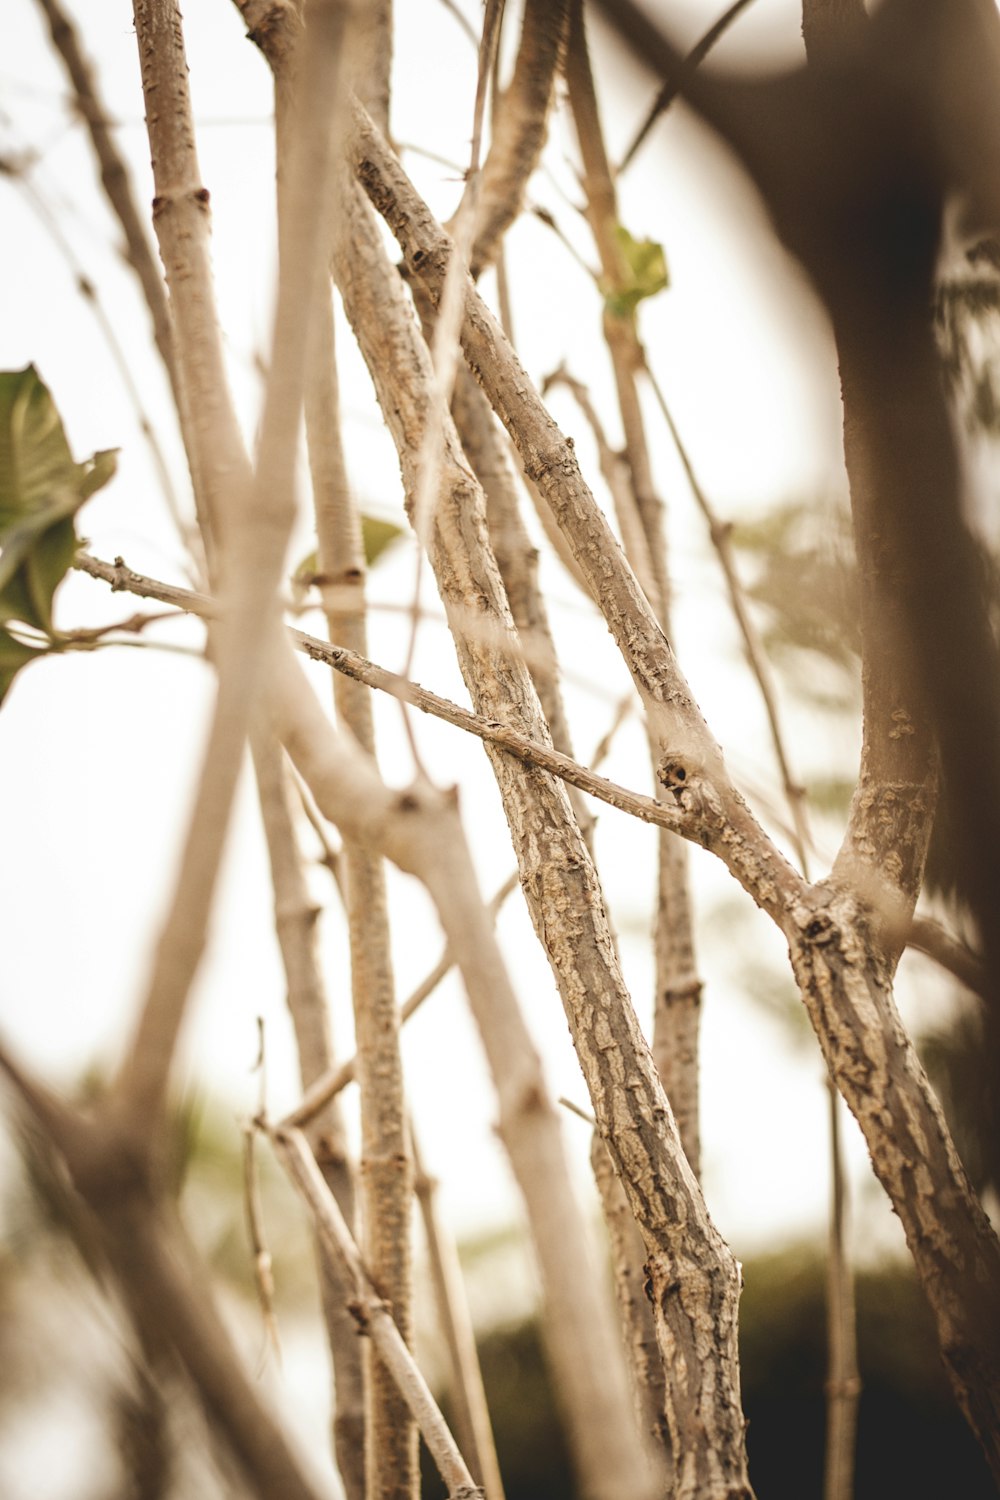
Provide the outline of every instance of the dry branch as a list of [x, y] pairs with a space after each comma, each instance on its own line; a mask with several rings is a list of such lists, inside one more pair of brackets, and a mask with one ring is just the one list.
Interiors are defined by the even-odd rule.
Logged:
[[[662, 779], [672, 786], [690, 833], [721, 857], [735, 877], [774, 918], [790, 943], [793, 965], [828, 1066], [866, 1136], [875, 1170], [902, 1221], [917, 1272], [934, 1312], [943, 1353], [960, 1403], [1000, 1471], [1000, 1374], [994, 1330], [1000, 1327], [1000, 1249], [958, 1159], [939, 1106], [898, 1017], [878, 931], [885, 915], [839, 880], [810, 888], [786, 863], [751, 816], [726, 777], [721, 757], [676, 667], [676, 663], [579, 471], [574, 453], [549, 417], [500, 329], [470, 282], [463, 339], [468, 359], [543, 490], [598, 598], [663, 746]], [[435, 296], [449, 258], [448, 242], [386, 146], [357, 111], [353, 152], [360, 179], [396, 234], [411, 270]], [[938, 467], [916, 476], [910, 452], [891, 483], [911, 482], [924, 490]], [[919, 800], [905, 795], [891, 811], [905, 838], [908, 808], [920, 815]], [[940, 398], [935, 374], [933, 419], [924, 444], [938, 441]], [[910, 381], [922, 382], [922, 366], [907, 373]]]
[[365, 1265], [334, 1198], [324, 1182], [304, 1136], [295, 1129], [283, 1129], [272, 1133], [273, 1144], [293, 1183], [309, 1207], [324, 1250], [353, 1283], [354, 1295], [351, 1310], [360, 1330], [372, 1340], [386, 1369], [390, 1372], [409, 1411], [416, 1422], [448, 1488], [449, 1500], [482, 1500], [483, 1493], [474, 1480], [389, 1310]]
[[520, 212], [527, 183], [540, 158], [560, 59], [565, 45], [568, 10], [567, 0], [526, 0], [519, 50], [511, 83], [495, 106], [492, 143], [484, 166], [476, 237], [469, 261], [475, 275], [494, 262], [504, 233]]
[[[670, 1419], [677, 1473], [698, 1472], [720, 1497], [747, 1494], [735, 1356], [736, 1266], [713, 1226], [680, 1147], [675, 1125], [624, 984], [592, 860], [561, 788], [495, 753], [490, 758], [502, 794], [531, 916], [554, 973], [601, 1128], [645, 1234], [661, 1349], [665, 1359], [685, 1362], [689, 1379]], [[532, 683], [523, 668], [486, 531], [483, 494], [466, 467], [452, 431], [448, 436], [430, 554], [456, 639], [463, 673], [479, 713], [516, 722], [538, 738], [546, 735]], [[377, 233], [359, 206], [352, 208], [335, 259], [338, 284], [398, 448], [408, 494], [413, 495], [412, 454], [419, 451], [426, 422], [439, 419], [428, 399], [429, 371], [398, 281]], [[599, 1370], [605, 1387], [582, 1402], [574, 1428], [588, 1475], [605, 1473], [608, 1492], [644, 1483], [640, 1474], [631, 1482], [623, 1466], [635, 1445], [624, 1384], [625, 1414], [611, 1428], [607, 1376], [617, 1357], [614, 1350], [588, 1362], [585, 1376], [576, 1357], [562, 1361], [560, 1385], [566, 1393]], [[469, 634], [463, 625], [470, 608], [493, 624], [493, 632]], [[594, 1402], [605, 1414], [600, 1444], [594, 1442]], [[622, 1457], [612, 1456], [608, 1437], [621, 1426]], [[592, 1319], [576, 1319], [575, 1336], [591, 1331]], [[713, 1335], [702, 1341], [699, 1331], [712, 1327]], [[678, 1280], [686, 1292], [674, 1297]]]
[[[331, 1071], [334, 1058], [326, 993], [317, 953], [317, 909], [309, 893], [292, 815], [288, 772], [281, 747], [261, 728], [251, 740], [274, 893], [275, 926], [287, 984], [287, 1001], [294, 1028], [303, 1091]], [[335, 1408], [333, 1418], [334, 1450], [348, 1500], [359, 1500], [364, 1493], [364, 1404], [360, 1351], [343, 1284], [321, 1259], [319, 1269], [323, 1312], [334, 1372]], [[308, 1131], [309, 1145], [348, 1225], [355, 1219], [355, 1182], [341, 1113], [333, 1094], [311, 1115]]]
[[[384, 868], [380, 856], [345, 839], [342, 855], [360, 1091], [361, 1137], [360, 1184], [362, 1240], [367, 1263], [393, 1308], [395, 1321], [405, 1339], [411, 1337], [413, 1296], [410, 1215], [413, 1170], [408, 1141]], [[322, 596], [329, 636], [363, 655], [367, 649], [365, 565], [360, 516], [349, 486], [342, 444], [331, 288], [326, 264], [317, 263], [307, 361], [304, 406]], [[418, 1468], [417, 1432], [390, 1373], [367, 1344], [364, 1348], [367, 1417], [365, 1453], [355, 1456], [350, 1494], [364, 1495], [364, 1467], [369, 1467], [369, 1492], [385, 1500], [407, 1500], [416, 1493]], [[344, 40], [349, 52], [348, 66], [364, 96], [375, 98], [384, 119], [388, 106], [388, 57], [391, 53], [387, 5], [379, 4], [354, 15]], [[277, 163], [279, 254], [284, 258], [294, 253], [288, 198], [289, 169], [297, 131], [299, 96], [293, 53], [286, 55], [274, 75]], [[370, 690], [338, 673], [332, 680], [338, 719], [370, 754], [376, 754]], [[340, 193], [336, 189], [325, 206], [323, 240], [328, 243]], [[346, 99], [334, 100], [339, 139]]]

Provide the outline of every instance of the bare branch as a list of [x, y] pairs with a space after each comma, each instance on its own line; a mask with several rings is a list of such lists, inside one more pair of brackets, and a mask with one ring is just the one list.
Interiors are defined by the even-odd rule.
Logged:
[[[373, 687], [401, 698], [420, 709], [570, 783], [602, 801], [647, 822], [678, 832], [684, 832], [684, 818], [676, 807], [618, 786], [548, 745], [502, 723], [463, 708], [339, 646], [295, 630], [288, 632], [292, 644], [306, 655]], [[136, 574], [119, 559], [114, 565], [81, 553], [76, 560], [81, 569], [119, 589], [125, 589], [142, 597], [157, 598], [208, 619], [218, 616], [219, 606], [209, 597]], [[699, 842], [697, 833], [687, 834]]]
[[469, 263], [476, 276], [495, 260], [504, 233], [520, 212], [527, 183], [540, 158], [546, 135], [548, 115], [566, 37], [568, 14], [568, 0], [526, 0], [519, 50], [511, 83], [495, 106], [493, 136], [484, 168], [476, 236]]
[[[275, 924], [287, 984], [287, 1002], [294, 1028], [303, 1090], [330, 1072], [334, 1060], [328, 1004], [317, 949], [317, 909], [309, 893], [296, 836], [289, 796], [289, 775], [282, 749], [260, 726], [250, 737], [274, 892]], [[359, 1500], [364, 1492], [364, 1401], [360, 1351], [343, 1286], [324, 1264], [320, 1273], [320, 1290], [335, 1380], [334, 1443], [340, 1473], [350, 1500]], [[313, 1113], [307, 1137], [324, 1177], [347, 1222], [353, 1224], [355, 1215], [355, 1185], [343, 1118], [332, 1095]]]
[[450, 1500], [480, 1500], [484, 1492], [477, 1486], [385, 1302], [376, 1289], [335, 1200], [323, 1180], [303, 1134], [295, 1129], [282, 1128], [270, 1136], [292, 1182], [310, 1209], [326, 1254], [338, 1262], [353, 1283], [355, 1298], [351, 1308], [360, 1330], [370, 1337], [415, 1420], [447, 1486]]
[[[645, 141], [651, 129], [679, 95], [682, 89], [683, 71], [679, 71], [677, 75], [664, 83], [646, 117], [627, 150], [618, 168], [618, 176], [624, 173]], [[713, 47], [747, 6], [751, 0], [735, 0], [703, 35], [684, 59], [684, 69], [697, 68]]]
[[310, 301], [320, 254], [322, 218], [318, 204], [330, 168], [332, 140], [326, 110], [340, 67], [340, 7], [313, 0], [309, 24], [315, 27], [304, 73], [304, 114], [312, 126], [297, 151], [292, 196], [296, 229], [294, 258], [280, 272], [271, 369], [262, 417], [259, 462], [253, 480], [229, 393], [216, 318], [208, 247], [207, 192], [201, 185], [195, 148], [182, 28], [175, 0], [135, 0], [135, 17], [157, 194], [154, 210], [175, 318], [178, 372], [190, 418], [184, 436], [192, 442], [192, 467], [199, 480], [202, 525], [210, 561], [215, 543], [226, 541], [223, 585], [231, 610], [218, 627], [219, 690], [176, 889], [157, 951], [150, 984], [118, 1087], [137, 1121], [161, 1108], [188, 992], [201, 955], [244, 742], [252, 711], [263, 644], [273, 620], [273, 602], [294, 513], [294, 474]]
[[[1000, 1246], [964, 1175], [944, 1120], [896, 1012], [872, 922], [882, 923], [885, 913], [870, 909], [871, 891], [861, 897], [837, 884], [808, 888], [779, 855], [730, 786], [716, 747], [630, 572], [580, 475], [574, 454], [545, 411], [495, 320], [469, 284], [463, 339], [468, 359], [539, 482], [593, 587], [663, 745], [662, 779], [679, 781], [678, 801], [706, 843], [774, 918], [787, 936], [797, 977], [828, 1066], [866, 1134], [873, 1164], [903, 1223], [922, 1285], [935, 1311], [940, 1336], [959, 1399], [985, 1444], [1000, 1427], [994, 1406], [1000, 1383], [993, 1330], [1000, 1326]], [[398, 237], [410, 266], [434, 295], [448, 258], [447, 240], [371, 126], [356, 111], [355, 162], [360, 179]], [[923, 350], [889, 341], [894, 372], [883, 391], [893, 390], [901, 361], [903, 387], [922, 390], [932, 429], [916, 428], [893, 407], [892, 428], [910, 446], [916, 430], [937, 454], [927, 472], [915, 473], [916, 454], [908, 450], [891, 482], [896, 490], [912, 484], [930, 499], [937, 467], [941, 400], [937, 375], [925, 383]], [[811, 241], [803, 228], [797, 241], [801, 253], [818, 244], [831, 254], [827, 236]], [[926, 1165], [928, 1194], [918, 1188], [912, 1171], [917, 1159]], [[648, 27], [650, 57], [666, 49], [654, 28]], [[969, 1308], [969, 1286], [981, 1289], [981, 1305], [974, 1315]], [[849, 276], [854, 256], [837, 256], [841, 276]], [[764, 129], [774, 113], [752, 116], [753, 129]], [[930, 1223], [946, 1203], [948, 1227]], [[912, 800], [903, 796], [901, 823]], [[781, 107], [783, 83], [771, 103]]]
[[487, 1500], [504, 1500], [504, 1493], [477, 1352], [474, 1332], [455, 1241], [442, 1221], [437, 1202], [437, 1181], [426, 1171], [411, 1122], [411, 1135], [415, 1164], [415, 1190], [424, 1227], [441, 1328], [444, 1335], [451, 1367], [451, 1392], [456, 1414], [456, 1423], [472, 1470], [483, 1486]]

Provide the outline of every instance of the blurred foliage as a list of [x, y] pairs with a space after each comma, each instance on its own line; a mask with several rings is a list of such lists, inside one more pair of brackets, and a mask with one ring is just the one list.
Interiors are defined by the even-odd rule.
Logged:
[[935, 316], [944, 375], [968, 432], [1000, 436], [1000, 242], [987, 238], [968, 250], [960, 266], [952, 269], [938, 281]]
[[918, 1050], [944, 1110], [962, 1162], [977, 1193], [1000, 1189], [1000, 1117], [991, 1082], [990, 1055], [986, 1037], [986, 1013], [977, 998], [962, 1005], [946, 1027], [934, 1029], [919, 1040]]
[[[859, 1351], [864, 1387], [860, 1411], [856, 1500], [903, 1493], [911, 1500], [937, 1500], [942, 1494], [976, 1500], [994, 1493], [984, 1462], [947, 1389], [932, 1324], [908, 1262], [861, 1272], [858, 1283]], [[770, 1500], [819, 1500], [822, 1484], [826, 1342], [822, 1251], [809, 1245], [749, 1260], [744, 1266], [741, 1341], [751, 1472], [757, 1491]], [[576, 1500], [568, 1455], [535, 1320], [491, 1328], [480, 1337], [480, 1353], [508, 1500]], [[109, 1444], [122, 1464], [126, 1493], [145, 1500], [192, 1492], [184, 1465], [200, 1465], [197, 1492], [210, 1500], [228, 1491], [210, 1441], [169, 1373], [128, 1369], [112, 1382], [89, 1382], [80, 1400], [102, 1400]], [[248, 1245], [242, 1225], [241, 1132], [227, 1112], [198, 1097], [176, 1112], [172, 1129], [175, 1183], [183, 1197], [187, 1217], [217, 1276], [252, 1298]], [[14, 1324], [24, 1321], [13, 1292], [16, 1279], [39, 1272], [39, 1250], [77, 1241], [77, 1225], [65, 1208], [72, 1194], [36, 1140], [25, 1139], [25, 1174], [7, 1184], [0, 1258], [0, 1400], [28, 1402], [43, 1388], [24, 1389], [25, 1371], [39, 1381], [39, 1364], [14, 1349]], [[262, 1194], [276, 1261], [279, 1305], [312, 1283], [307, 1236], [298, 1213], [291, 1210], [276, 1169], [262, 1152]], [[504, 1230], [470, 1246], [472, 1264], [499, 1257], [492, 1275], [503, 1276], [503, 1251], [514, 1243]], [[425, 1496], [434, 1500], [445, 1493], [425, 1456]], [[93, 1099], [103, 1086], [93, 1074], [80, 1091]], [[65, 1311], [57, 1314], [70, 1337], [74, 1333]], [[67, 1284], [60, 1293], [60, 1306], [75, 1294]], [[197, 1222], [211, 1200], [211, 1223]], [[81, 1359], [77, 1379], [91, 1366]]]
[[[908, 1264], [894, 1263], [860, 1272], [857, 1285], [859, 1361], [863, 1384], [859, 1415], [855, 1500], [881, 1500], [886, 1495], [905, 1495], [910, 1500], [936, 1500], [945, 1495], [975, 1500], [996, 1494], [986, 1464], [951, 1395], [941, 1366], [931, 1317]], [[773, 1500], [805, 1500], [821, 1496], [824, 1431], [825, 1327], [822, 1256], [819, 1249], [799, 1248], [749, 1262], [744, 1268], [745, 1289], [741, 1307], [741, 1347], [751, 1475], [759, 1493]]]
[[[229, 1288], [251, 1301], [257, 1298], [243, 1199], [243, 1131], [233, 1115], [201, 1093], [191, 1092], [176, 1102], [170, 1116], [166, 1166], [169, 1189], [181, 1204], [190, 1233], [213, 1273]], [[61, 1164], [34, 1123], [24, 1114], [15, 1114], [14, 1135], [23, 1171], [5, 1185], [0, 1226], [0, 1254], [31, 1261], [51, 1241], [64, 1240], [74, 1245], [90, 1271], [102, 1280], [103, 1262], [93, 1227]], [[268, 1149], [255, 1152], [265, 1226], [269, 1238], [279, 1302], [289, 1310], [299, 1307], [312, 1296], [315, 1282], [311, 1241], [296, 1197]], [[106, 1091], [107, 1081], [97, 1070], [86, 1073], [72, 1096], [78, 1107], [96, 1103]]]
[[53, 596], [72, 563], [79, 542], [73, 518], [88, 498], [111, 480], [117, 464], [114, 451], [98, 452], [83, 463], [74, 462], [54, 400], [33, 366], [0, 373], [0, 703], [20, 669], [36, 657], [61, 646], [52, 618]]
[[841, 701], [846, 705], [856, 679], [860, 648], [858, 596], [850, 518], [845, 505], [812, 500], [791, 500], [755, 519], [735, 525], [730, 537], [753, 575], [746, 592], [764, 614], [763, 641], [769, 653], [794, 676], [795, 687], [811, 695], [815, 690], [815, 659], [817, 655], [842, 670]]
[[[859, 1418], [856, 1500], [884, 1500], [885, 1495], [905, 1495], [908, 1500], [940, 1500], [944, 1496], [983, 1500], [995, 1493], [985, 1462], [952, 1398], [939, 1359], [932, 1321], [908, 1265], [894, 1263], [862, 1272], [858, 1281], [859, 1355], [863, 1384]], [[825, 1428], [826, 1341], [823, 1256], [820, 1247], [799, 1246], [745, 1263], [741, 1321], [742, 1387], [747, 1418], [751, 1478], [758, 1494], [770, 1500], [821, 1500]], [[566, 1449], [546, 1378], [537, 1328], [532, 1324], [492, 1331], [479, 1343], [485, 1384], [494, 1421], [499, 1459], [508, 1500], [577, 1500]], [[425, 1454], [425, 1500], [439, 1500], [446, 1492]]]
[[636, 239], [623, 225], [617, 224], [614, 230], [615, 241], [619, 252], [621, 264], [627, 274], [614, 286], [609, 288], [601, 281], [607, 311], [614, 316], [622, 318], [632, 317], [640, 303], [666, 289], [669, 284], [666, 256], [662, 244], [649, 239]]
[[780, 955], [768, 945], [762, 948], [759, 939], [762, 923], [761, 914], [742, 894], [730, 893], [717, 901], [702, 921], [702, 944], [723, 963], [727, 987], [732, 986], [767, 1015], [781, 1023], [789, 1042], [816, 1052], [814, 1034], [788, 965], [780, 963]]

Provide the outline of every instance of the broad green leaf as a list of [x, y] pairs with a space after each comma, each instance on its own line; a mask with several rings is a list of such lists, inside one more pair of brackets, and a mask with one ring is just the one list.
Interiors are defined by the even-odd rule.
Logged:
[[24, 370], [0, 373], [0, 621], [19, 620], [49, 634], [52, 629], [52, 600], [57, 587], [70, 566], [78, 543], [72, 518], [86, 500], [109, 481], [116, 469], [116, 453], [102, 450], [83, 463], [74, 462], [54, 401], [32, 365]]
[[625, 317], [632, 315], [640, 302], [661, 292], [670, 284], [665, 253], [661, 243], [648, 239], [636, 240], [624, 226], [616, 225], [614, 233], [628, 275], [623, 284], [605, 292], [606, 307], [614, 316]]
[[27, 645], [15, 638], [7, 629], [0, 625], [0, 703], [1, 705], [18, 671], [37, 657], [46, 654], [47, 647]]

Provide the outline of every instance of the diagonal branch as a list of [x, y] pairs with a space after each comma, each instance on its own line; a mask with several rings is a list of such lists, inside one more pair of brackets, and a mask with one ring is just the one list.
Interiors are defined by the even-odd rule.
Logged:
[[392, 1316], [389, 1306], [373, 1282], [337, 1203], [321, 1175], [304, 1136], [294, 1128], [282, 1127], [270, 1134], [274, 1147], [294, 1186], [309, 1207], [326, 1257], [353, 1283], [354, 1297], [350, 1308], [360, 1330], [370, 1337], [386, 1370], [390, 1371], [404, 1402], [418, 1426], [448, 1490], [449, 1500], [482, 1500], [483, 1492], [476, 1484]]
[[[734, 791], [717, 748], [631, 573], [580, 473], [574, 453], [547, 414], [500, 328], [469, 283], [463, 339], [467, 358], [544, 492], [590, 584], [635, 680], [662, 747], [661, 779], [672, 791], [687, 825], [774, 918], [788, 938], [797, 977], [829, 1069], [865, 1133], [875, 1170], [900, 1216], [922, 1285], [934, 1311], [951, 1380], [967, 1416], [1000, 1471], [1000, 1374], [994, 1330], [1000, 1327], [1000, 1246], [965, 1176], [937, 1102], [896, 1012], [878, 927], [885, 921], [868, 897], [838, 883], [810, 888], [785, 862]], [[401, 244], [408, 265], [435, 297], [449, 258], [449, 242], [387, 148], [357, 110], [353, 148], [358, 176]], [[905, 388], [927, 396], [915, 411], [931, 418], [931, 429], [914, 429], [895, 412], [890, 430], [893, 446], [920, 433], [920, 456], [908, 450], [892, 482], [914, 484], [927, 499], [940, 472], [941, 400], [937, 380], [924, 387], [923, 348], [907, 338], [892, 357], [921, 363], [905, 371]], [[904, 797], [901, 821], [920, 814], [919, 798]], [[774, 115], [766, 110], [753, 118], [754, 129], [770, 128]], [[782, 85], [772, 101], [775, 109], [796, 96]], [[805, 231], [797, 241], [803, 255], [814, 240]], [[934, 455], [932, 467], [918, 474], [914, 465]], [[793, 133], [786, 138], [797, 153], [803, 144]]]

